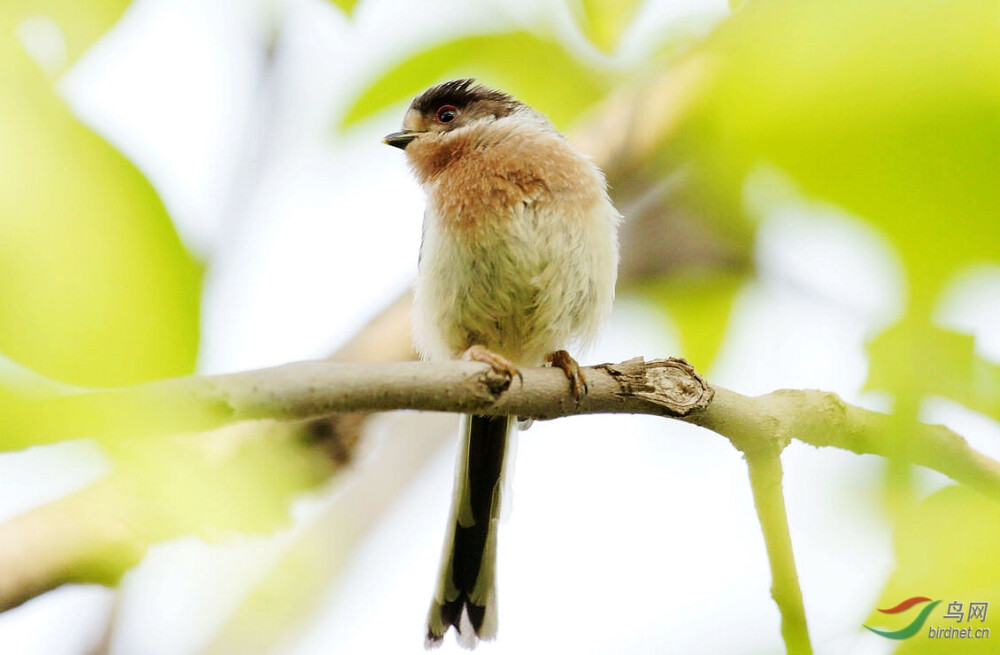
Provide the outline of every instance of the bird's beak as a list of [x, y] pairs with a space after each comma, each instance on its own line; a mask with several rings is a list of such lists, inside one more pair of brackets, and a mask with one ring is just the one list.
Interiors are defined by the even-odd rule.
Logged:
[[385, 144], [405, 150], [408, 144], [418, 136], [418, 132], [407, 130], [392, 133], [384, 137], [382, 141]]

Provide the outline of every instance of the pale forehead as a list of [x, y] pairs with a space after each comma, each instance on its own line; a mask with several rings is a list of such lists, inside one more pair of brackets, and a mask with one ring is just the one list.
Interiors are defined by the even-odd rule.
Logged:
[[411, 107], [405, 114], [402, 126], [404, 130], [410, 130], [414, 131], [420, 129], [423, 124], [423, 118], [420, 111]]

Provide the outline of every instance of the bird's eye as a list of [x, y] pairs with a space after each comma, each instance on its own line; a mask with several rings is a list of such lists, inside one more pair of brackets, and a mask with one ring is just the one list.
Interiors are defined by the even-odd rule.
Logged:
[[436, 117], [438, 122], [444, 124], [452, 122], [456, 117], [458, 113], [457, 108], [451, 105], [444, 105], [437, 110]]

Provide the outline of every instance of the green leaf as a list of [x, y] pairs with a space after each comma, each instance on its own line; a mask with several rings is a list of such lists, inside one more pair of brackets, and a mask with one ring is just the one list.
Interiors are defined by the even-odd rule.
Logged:
[[[0, 352], [46, 377], [89, 386], [116, 385], [187, 373], [193, 369], [197, 349], [201, 267], [182, 246], [160, 199], [143, 175], [112, 147], [75, 119], [39, 66], [27, 56], [8, 20], [25, 12], [21, 2], [13, 9], [6, 7], [0, 27], [0, 145], [3, 171], [0, 175]], [[68, 39], [82, 47], [85, 36], [92, 38], [108, 25], [124, 3], [96, 3], [93, 17], [83, 9], [90, 3], [51, 3], [38, 3], [38, 7], [66, 20], [60, 24]]]
[[583, 110], [604, 96], [611, 85], [610, 72], [576, 58], [560, 44], [548, 38], [525, 32], [505, 33], [467, 37], [447, 42], [420, 52], [401, 63], [377, 79], [360, 94], [341, 119], [340, 128], [349, 127], [393, 105], [409, 100], [433, 84], [451, 78], [476, 77], [484, 84], [501, 88], [548, 115], [557, 126], [567, 124]]
[[357, 0], [330, 0], [333, 4], [340, 8], [345, 14], [349, 16], [352, 14], [353, 10], [357, 3]]
[[576, 13], [578, 22], [585, 35], [601, 50], [609, 53], [614, 50], [622, 35], [633, 19], [640, 3], [636, 0], [580, 0], [579, 9]]

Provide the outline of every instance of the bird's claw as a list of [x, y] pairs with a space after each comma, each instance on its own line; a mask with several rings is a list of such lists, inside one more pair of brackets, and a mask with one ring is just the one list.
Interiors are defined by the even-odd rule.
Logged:
[[581, 368], [574, 358], [565, 350], [557, 350], [550, 353], [546, 356], [546, 361], [550, 366], [559, 368], [564, 372], [570, 383], [572, 393], [578, 403], [589, 390], [585, 377]]
[[461, 359], [468, 361], [473, 361], [488, 364], [498, 374], [506, 376], [512, 380], [515, 376], [519, 378], [521, 386], [523, 387], [523, 376], [520, 371], [516, 368], [512, 362], [502, 356], [491, 351], [481, 345], [473, 345], [461, 354]]

